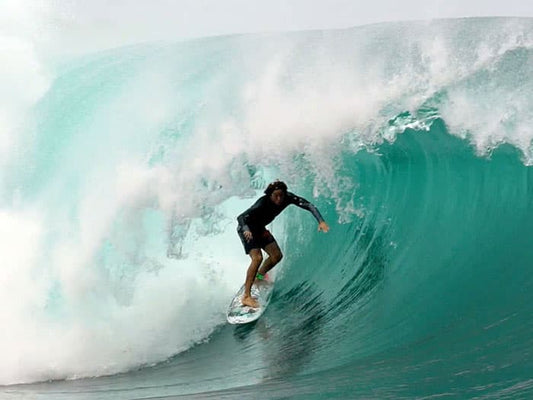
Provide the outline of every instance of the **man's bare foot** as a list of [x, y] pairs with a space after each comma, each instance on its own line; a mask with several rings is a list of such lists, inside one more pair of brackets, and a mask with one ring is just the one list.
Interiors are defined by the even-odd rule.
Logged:
[[259, 306], [259, 304], [256, 299], [250, 296], [243, 296], [242, 300], [241, 301], [243, 305], [248, 306], [254, 308], [258, 308]]

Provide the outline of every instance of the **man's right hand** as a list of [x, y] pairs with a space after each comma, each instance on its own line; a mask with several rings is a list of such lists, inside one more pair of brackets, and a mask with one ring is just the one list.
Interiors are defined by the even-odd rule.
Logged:
[[249, 242], [253, 239], [253, 236], [251, 231], [245, 231], [243, 234], [246, 240]]

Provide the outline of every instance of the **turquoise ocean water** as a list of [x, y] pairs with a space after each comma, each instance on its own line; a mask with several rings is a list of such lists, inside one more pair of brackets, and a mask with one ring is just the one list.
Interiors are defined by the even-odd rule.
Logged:
[[[0, 212], [3, 260], [0, 297], [3, 301], [0, 376], [0, 397], [9, 399], [298, 398], [304, 399], [357, 398], [387, 399], [428, 398], [522, 399], [533, 397], [533, 169], [533, 23], [532, 19], [490, 18], [371, 25], [344, 30], [218, 37], [175, 43], [160, 42], [131, 46], [53, 63], [47, 87], [17, 125], [16, 140], [5, 141], [8, 155], [1, 163]], [[253, 203], [267, 183], [277, 177], [286, 181], [292, 191], [316, 203], [332, 229], [328, 234], [318, 233], [312, 215], [293, 206], [271, 225], [285, 256], [277, 271], [276, 289], [266, 314], [255, 324], [237, 327], [225, 323], [225, 309], [243, 280], [248, 261], [235, 232], [237, 215]]]

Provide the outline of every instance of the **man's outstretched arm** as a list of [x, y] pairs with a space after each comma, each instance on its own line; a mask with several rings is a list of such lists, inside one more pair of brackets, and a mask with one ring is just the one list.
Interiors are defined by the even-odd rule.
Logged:
[[287, 193], [288, 196], [291, 203], [303, 209], [305, 209], [312, 213], [315, 218], [319, 224], [318, 229], [319, 231], [328, 232], [329, 230], [329, 226], [325, 221], [317, 207], [313, 204], [307, 200], [303, 198], [292, 193]]

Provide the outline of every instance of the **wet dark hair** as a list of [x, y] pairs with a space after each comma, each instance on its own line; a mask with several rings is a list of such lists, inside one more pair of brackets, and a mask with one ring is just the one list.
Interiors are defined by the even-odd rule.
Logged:
[[281, 189], [285, 194], [287, 191], [287, 186], [284, 182], [277, 180], [269, 184], [264, 193], [269, 196], [276, 190]]

